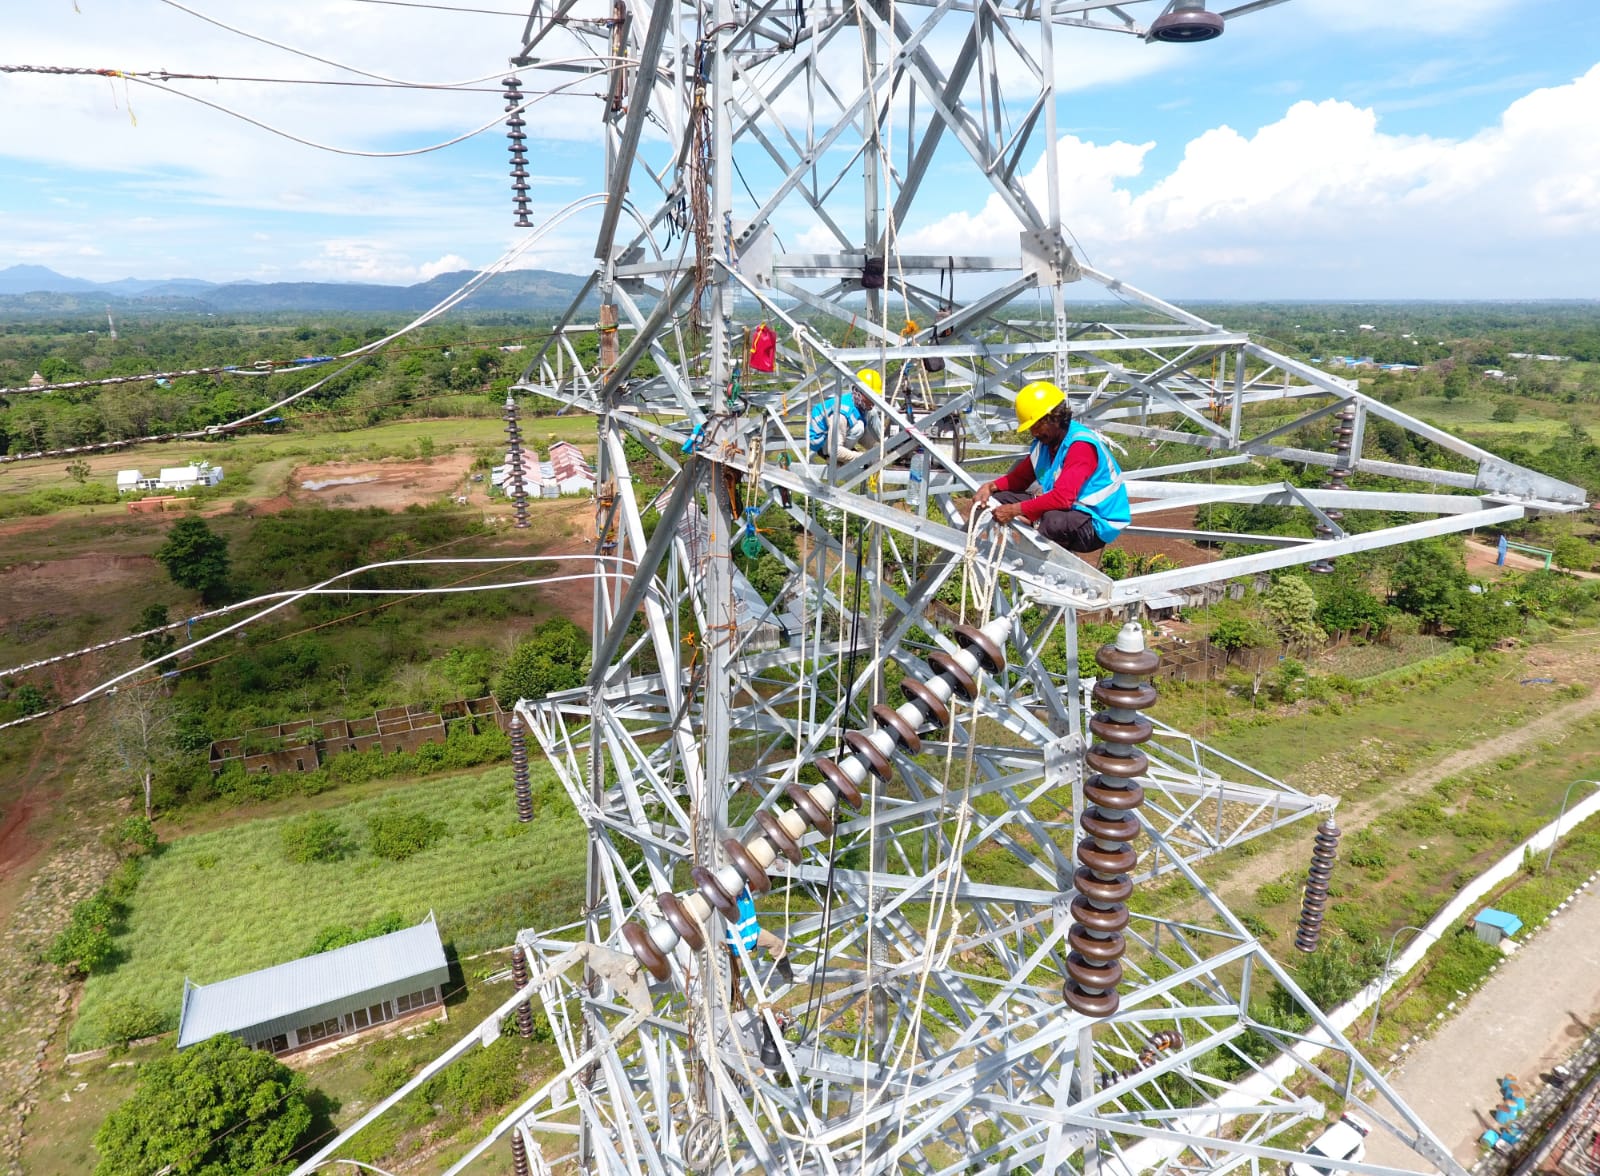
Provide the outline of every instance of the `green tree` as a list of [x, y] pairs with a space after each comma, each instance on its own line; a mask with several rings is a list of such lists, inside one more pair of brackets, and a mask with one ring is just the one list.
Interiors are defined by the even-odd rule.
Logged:
[[1315, 586], [1318, 600], [1315, 616], [1316, 623], [1329, 632], [1349, 632], [1363, 626], [1370, 626], [1379, 633], [1387, 627], [1390, 613], [1385, 604], [1369, 591], [1358, 574], [1342, 570], [1348, 563], [1342, 563], [1333, 576], [1320, 578]]
[[88, 462], [80, 458], [69, 463], [65, 468], [67, 474], [75, 483], [82, 485], [86, 483], [91, 472], [91, 468]]
[[1443, 382], [1442, 391], [1444, 398], [1449, 401], [1454, 401], [1465, 395], [1469, 389], [1469, 381], [1467, 373], [1463, 367], [1458, 366], [1451, 369], [1446, 375]]
[[1305, 580], [1296, 576], [1285, 576], [1272, 585], [1261, 600], [1273, 629], [1281, 641], [1290, 646], [1306, 647], [1321, 641], [1325, 635], [1315, 620], [1317, 602], [1315, 593]]
[[100, 1156], [94, 1176], [147, 1176], [160, 1170], [176, 1176], [270, 1176], [292, 1170], [291, 1152], [314, 1120], [306, 1079], [266, 1053], [252, 1049], [234, 1038], [221, 1034], [186, 1050], [157, 1058], [141, 1067], [133, 1095], [109, 1115], [96, 1134], [93, 1145]]
[[230, 568], [226, 539], [214, 533], [202, 518], [188, 517], [177, 522], [169, 533], [167, 540], [155, 553], [155, 558], [165, 566], [171, 579], [181, 587], [197, 591], [206, 603], [218, 603], [225, 596]]
[[1516, 403], [1510, 399], [1504, 399], [1499, 402], [1491, 414], [1491, 421], [1502, 423], [1511, 423], [1516, 421], [1518, 416], [1518, 409]]
[[1231, 655], [1245, 649], [1267, 646], [1272, 640], [1272, 635], [1260, 621], [1243, 613], [1230, 613], [1222, 618], [1209, 634], [1210, 643]]
[[538, 699], [552, 692], [581, 686], [587, 677], [590, 648], [589, 638], [580, 627], [565, 618], [554, 618], [536, 627], [529, 638], [519, 643], [511, 655], [496, 684], [495, 692], [502, 706], [509, 707], [519, 699]]
[[1461, 550], [1437, 539], [1409, 545], [1391, 572], [1390, 583], [1392, 603], [1434, 627], [1446, 622], [1458, 598], [1465, 589], [1468, 579]]

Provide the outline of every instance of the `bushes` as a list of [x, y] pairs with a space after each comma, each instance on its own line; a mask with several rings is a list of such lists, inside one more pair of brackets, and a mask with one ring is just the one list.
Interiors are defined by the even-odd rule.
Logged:
[[46, 960], [76, 974], [85, 975], [104, 969], [113, 957], [113, 933], [122, 916], [121, 907], [102, 891], [74, 905], [68, 926], [58, 935], [46, 953]]
[[129, 1042], [158, 1035], [172, 1028], [167, 1015], [160, 1010], [136, 998], [121, 998], [107, 1003], [101, 1010], [96, 1020], [101, 1037], [116, 1047], [125, 1047]]
[[332, 925], [324, 927], [315, 935], [305, 955], [314, 955], [404, 929], [408, 923], [399, 912], [390, 912], [375, 918], [360, 928], [344, 925]]
[[580, 627], [565, 618], [557, 617], [538, 625], [528, 639], [517, 644], [496, 684], [495, 691], [502, 707], [510, 707], [519, 699], [538, 699], [550, 693], [582, 685], [587, 676], [591, 641]]
[[390, 808], [375, 814], [368, 819], [367, 847], [375, 856], [388, 861], [399, 862], [427, 849], [442, 837], [447, 828], [444, 823], [419, 812], [404, 813]]
[[344, 827], [335, 819], [324, 813], [309, 813], [286, 822], [279, 832], [285, 858], [289, 861], [302, 864], [340, 860], [352, 848]]

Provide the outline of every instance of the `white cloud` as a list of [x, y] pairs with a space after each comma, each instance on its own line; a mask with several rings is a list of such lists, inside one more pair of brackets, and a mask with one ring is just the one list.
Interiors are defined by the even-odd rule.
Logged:
[[[1321, 275], [1335, 275], [1337, 288], [1319, 291], [1329, 296], [1595, 296], [1600, 248], [1600, 138], [1591, 113], [1600, 107], [1600, 65], [1567, 85], [1537, 90], [1509, 105], [1498, 124], [1461, 140], [1386, 134], [1373, 111], [1340, 101], [1300, 102], [1249, 138], [1223, 125], [1190, 141], [1178, 165], [1136, 194], [1124, 182], [1142, 176], [1150, 144], [1092, 144], [1070, 136], [1059, 141], [1065, 219], [1096, 264], [1138, 284], [1141, 273], [1179, 280], [1185, 295], [1316, 295]], [[1015, 251], [1017, 224], [997, 197], [981, 209], [953, 214], [907, 237], [905, 248]], [[1037, 167], [1026, 182], [1042, 197], [1043, 170]]]
[[433, 261], [425, 263], [418, 267], [418, 274], [421, 280], [426, 281], [442, 273], [455, 272], [474, 268], [468, 260], [454, 253], [445, 255]]

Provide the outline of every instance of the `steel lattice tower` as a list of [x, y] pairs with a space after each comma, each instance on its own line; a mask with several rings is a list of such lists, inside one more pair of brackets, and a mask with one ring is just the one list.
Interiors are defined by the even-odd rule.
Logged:
[[[1096, 271], [1068, 244], [1056, 154], [1056, 42], [1114, 35], [1195, 40], [1278, 0], [1208, 14], [1195, 0], [997, 4], [967, 0], [541, 3], [513, 66], [600, 78], [608, 186], [590, 281], [516, 388], [594, 415], [599, 439], [593, 669], [586, 687], [517, 707], [590, 828], [588, 904], [580, 927], [522, 933], [533, 977], [484, 1030], [537, 990], [566, 1065], [450, 1171], [513, 1131], [538, 1169], [547, 1151], [592, 1172], [1219, 1172], [1297, 1159], [1311, 1123], [1340, 1101], [1413, 1147], [1419, 1171], [1461, 1172], [1456, 1163], [1202, 879], [1205, 857], [1332, 807], [1162, 724], [1136, 630], [1097, 653], [1100, 682], [1080, 681], [1076, 621], [1084, 610], [1124, 610], [1187, 587], [1583, 505], [1582, 490], [1505, 462], [1361, 394], [1356, 387]], [[1132, 446], [1133, 531], [1255, 548], [1219, 562], [1116, 580], [1031, 534], [970, 525], [961, 498], [1017, 451], [1010, 401], [1020, 383], [1043, 376], [1070, 390], [1077, 417]], [[921, 254], [900, 247], [926, 225], [924, 189], [959, 172], [975, 204], [994, 193], [1018, 220], [1017, 248], [1001, 255]], [[872, 366], [884, 375], [877, 444], [848, 460], [817, 463], [805, 443], [809, 410]], [[735, 982], [723, 943], [725, 892], [751, 877], [773, 886], [761, 906], [801, 966], [792, 986], [761, 962]], [[1306, 516], [1304, 539], [1203, 529], [1207, 506], [1287, 506]], [[1419, 437], [1444, 458], [1427, 467], [1385, 458], [1365, 437], [1371, 423]], [[780, 335], [776, 374], [747, 371], [742, 332], [763, 319]], [[760, 512], [786, 511], [800, 536], [792, 557], [759, 528]], [[1073, 313], [1080, 283], [1125, 307], [1114, 319]], [[1339, 472], [1319, 489], [1284, 480], [1283, 463]], [[598, 367], [579, 356], [597, 302], [603, 342]], [[758, 559], [784, 580], [773, 601], [749, 577]]]

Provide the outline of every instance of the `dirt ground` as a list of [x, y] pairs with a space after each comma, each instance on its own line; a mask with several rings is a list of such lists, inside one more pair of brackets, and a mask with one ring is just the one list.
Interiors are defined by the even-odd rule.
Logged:
[[298, 467], [291, 476], [286, 498], [292, 503], [316, 503], [353, 508], [378, 507], [387, 510], [399, 510], [414, 504], [427, 504], [447, 495], [467, 495], [469, 486], [481, 499], [483, 484], [467, 482], [472, 457], [464, 453], [425, 460], [391, 460], [367, 462], [341, 462]]
[[[1186, 540], [1157, 536], [1124, 533], [1117, 541], [1116, 546], [1131, 553], [1148, 556], [1158, 554], [1165, 556], [1178, 566], [1187, 567], [1216, 561], [1220, 556], [1220, 550], [1202, 548]], [[1193, 529], [1196, 524], [1194, 509], [1190, 508], [1155, 512], [1139, 516], [1135, 522], [1135, 526]]]
[[[1466, 562], [1469, 573], [1481, 576], [1491, 576], [1500, 574], [1505, 570], [1541, 570], [1544, 566], [1543, 559], [1508, 550], [1504, 569], [1498, 563], [1497, 546], [1468, 538], [1465, 543]], [[1600, 575], [1592, 572], [1573, 571], [1568, 574], [1587, 579], [1600, 579]]]

